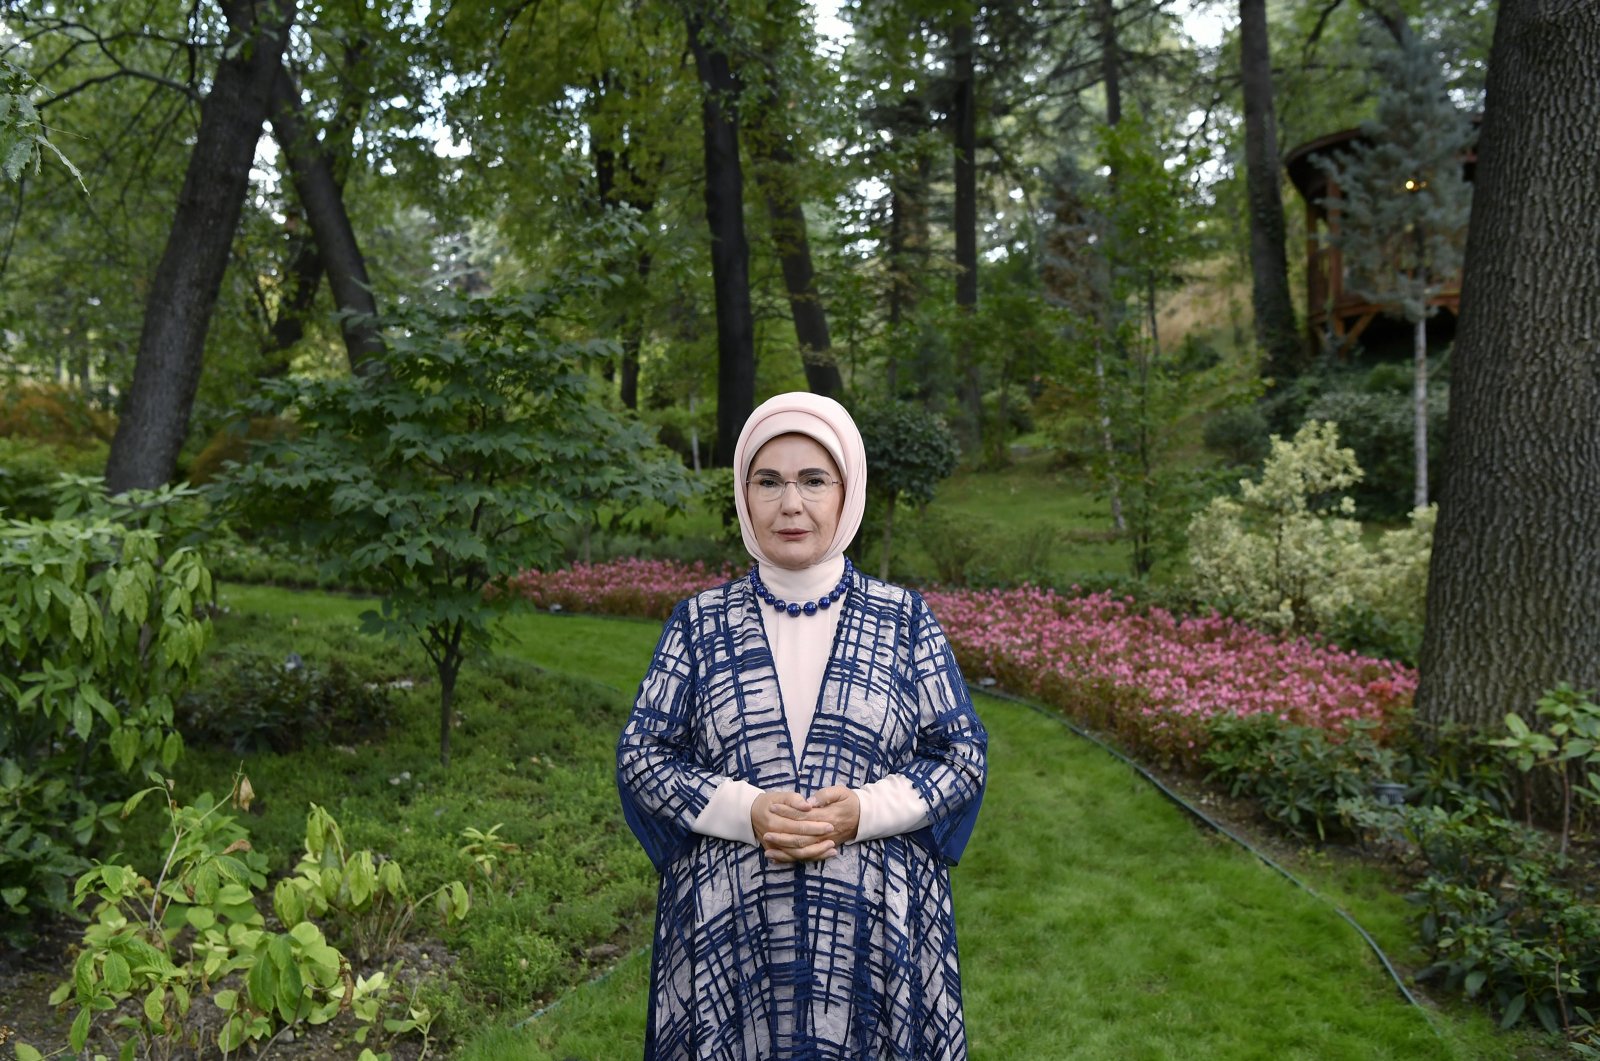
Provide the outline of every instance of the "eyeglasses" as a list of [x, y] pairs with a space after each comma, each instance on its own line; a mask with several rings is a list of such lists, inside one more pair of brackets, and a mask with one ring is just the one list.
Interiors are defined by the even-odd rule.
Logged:
[[802, 499], [809, 501], [820, 501], [827, 497], [832, 487], [842, 483], [819, 474], [806, 474], [796, 480], [785, 480], [773, 475], [759, 475], [745, 481], [753, 497], [763, 502], [775, 502], [783, 498], [789, 484], [795, 485]]

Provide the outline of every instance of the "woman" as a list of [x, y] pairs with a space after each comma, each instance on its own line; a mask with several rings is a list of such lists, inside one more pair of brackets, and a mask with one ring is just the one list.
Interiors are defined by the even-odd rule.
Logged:
[[750, 416], [735, 450], [737, 508], [745, 545], [756, 562], [749, 575], [680, 603], [668, 621], [618, 748], [618, 781], [628, 822], [661, 874], [653, 952], [646, 1059], [924, 1061], [967, 1057], [949, 877], [972, 829], [984, 787], [986, 736], [942, 632], [918, 594], [863, 576], [842, 555], [862, 521], [866, 473], [862, 440], [847, 412], [833, 399], [792, 392], [768, 400]]

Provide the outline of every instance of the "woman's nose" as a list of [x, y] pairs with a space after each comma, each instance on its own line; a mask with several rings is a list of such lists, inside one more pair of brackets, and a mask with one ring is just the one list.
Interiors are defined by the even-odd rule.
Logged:
[[781, 510], [785, 512], [798, 512], [802, 510], [803, 505], [798, 483], [793, 481], [789, 481], [784, 484], [784, 489], [780, 499]]

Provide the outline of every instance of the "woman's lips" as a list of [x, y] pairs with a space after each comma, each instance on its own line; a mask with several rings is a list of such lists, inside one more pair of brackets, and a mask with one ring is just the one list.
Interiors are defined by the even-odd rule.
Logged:
[[781, 530], [777, 531], [778, 536], [788, 540], [798, 540], [808, 535], [810, 532], [802, 529], [794, 529], [792, 530]]

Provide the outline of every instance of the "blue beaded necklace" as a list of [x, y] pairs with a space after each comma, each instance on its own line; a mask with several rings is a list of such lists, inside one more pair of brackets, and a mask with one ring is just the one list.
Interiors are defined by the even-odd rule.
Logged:
[[751, 585], [758, 598], [778, 612], [789, 616], [814, 615], [820, 610], [826, 610], [847, 594], [854, 567], [847, 556], [843, 573], [838, 584], [825, 595], [813, 601], [790, 602], [777, 598], [760, 579], [757, 565], [753, 564], [749, 573]]

